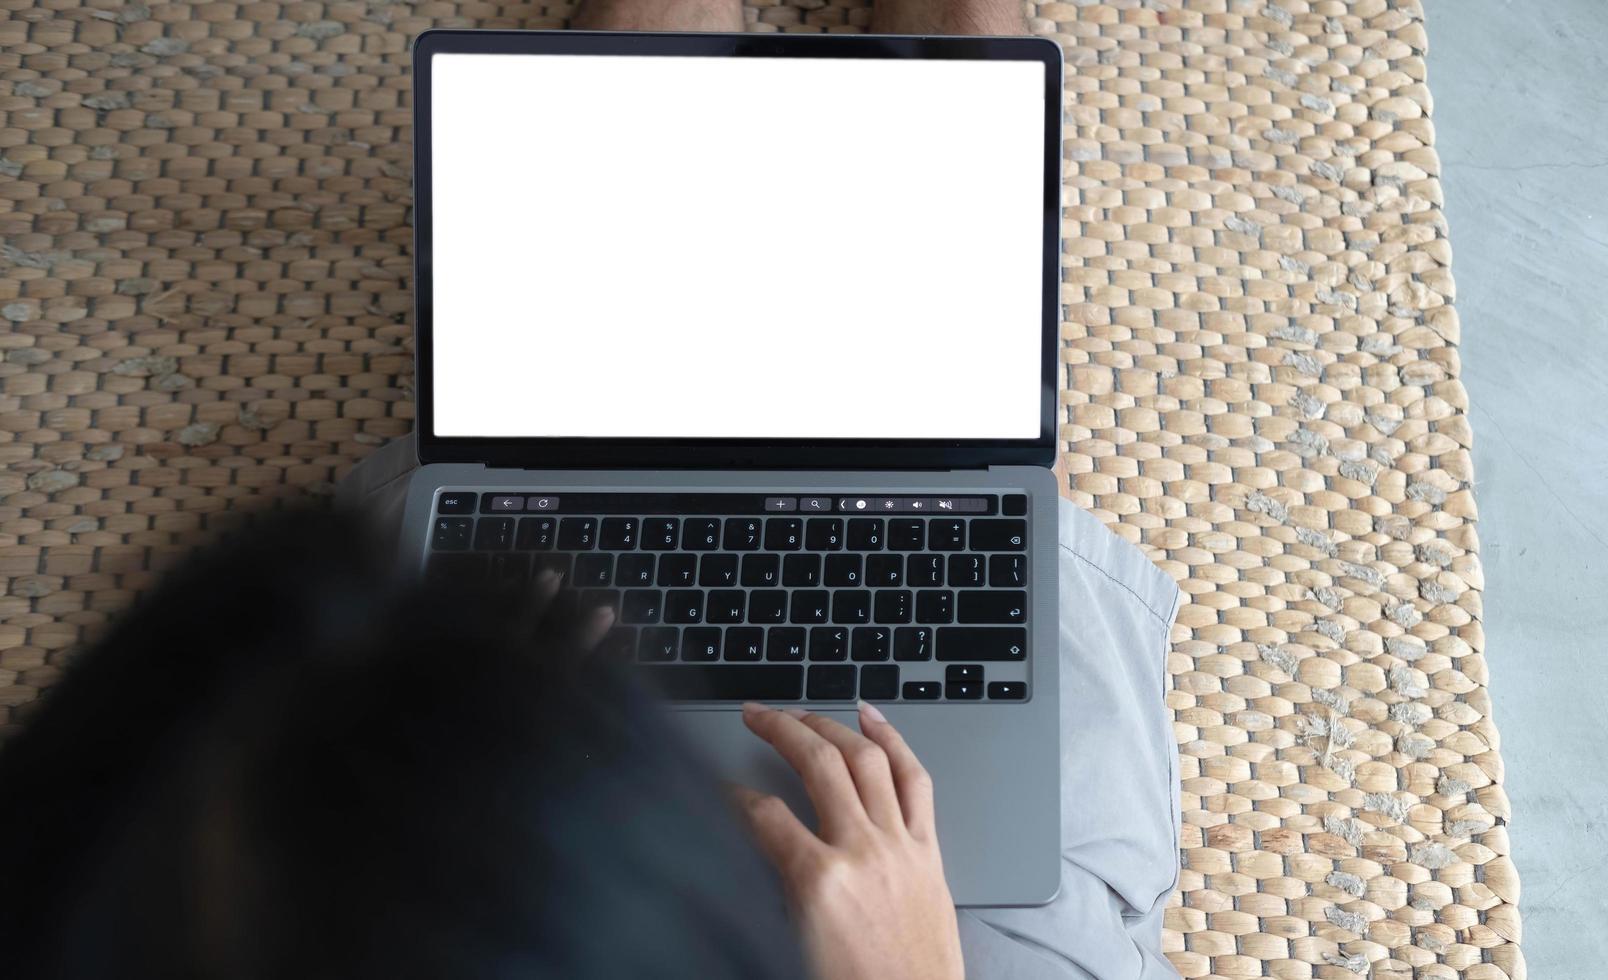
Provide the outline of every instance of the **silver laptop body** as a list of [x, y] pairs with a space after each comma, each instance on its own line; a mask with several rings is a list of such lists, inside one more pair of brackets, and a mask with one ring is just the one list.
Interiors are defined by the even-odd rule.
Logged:
[[959, 905], [1035, 905], [1053, 898], [1060, 878], [1057, 488], [1052, 472], [1058, 287], [1060, 49], [1045, 39], [430, 31], [415, 46], [417, 382], [420, 467], [411, 477], [403, 521], [402, 561], [435, 580], [495, 584], [558, 566], [570, 584], [621, 612], [608, 652], [631, 660], [673, 700], [675, 716], [725, 777], [783, 796], [804, 816], [811, 812], [797, 779], [740, 721], [742, 700], [801, 705], [852, 724], [856, 698], [875, 700], [934, 776], [942, 851]]

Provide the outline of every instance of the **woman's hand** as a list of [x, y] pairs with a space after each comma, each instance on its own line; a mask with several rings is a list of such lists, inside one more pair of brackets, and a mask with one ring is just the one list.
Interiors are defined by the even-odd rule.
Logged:
[[524, 596], [521, 606], [522, 630], [539, 639], [538, 644], [546, 653], [573, 653], [590, 654], [596, 650], [615, 622], [615, 613], [611, 607], [582, 608], [574, 592], [564, 594], [574, 601], [565, 602], [561, 594], [563, 575], [550, 569], [541, 572]]
[[936, 834], [931, 779], [904, 740], [875, 707], [860, 704], [860, 734], [835, 721], [795, 708], [778, 711], [754, 703], [742, 706], [746, 726], [770, 744], [799, 773], [819, 819], [819, 836], [805, 827], [782, 800], [740, 787], [735, 791], [760, 848], [781, 874], [806, 952], [820, 980], [947, 980], [964, 976], [956, 915], [944, 875]]

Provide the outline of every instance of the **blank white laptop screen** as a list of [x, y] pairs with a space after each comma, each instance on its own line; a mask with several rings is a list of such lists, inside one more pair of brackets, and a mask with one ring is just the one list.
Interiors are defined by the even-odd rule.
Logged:
[[1029, 439], [1040, 435], [1045, 67], [1037, 61], [978, 61], [443, 54], [434, 57], [431, 114], [434, 432], [440, 436], [491, 437]]

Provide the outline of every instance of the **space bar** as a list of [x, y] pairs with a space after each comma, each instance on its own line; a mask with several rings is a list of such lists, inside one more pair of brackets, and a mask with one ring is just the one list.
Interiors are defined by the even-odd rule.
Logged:
[[667, 699], [679, 701], [745, 701], [796, 700], [802, 698], [804, 670], [802, 665], [713, 665], [709, 666], [643, 666], [638, 668]]

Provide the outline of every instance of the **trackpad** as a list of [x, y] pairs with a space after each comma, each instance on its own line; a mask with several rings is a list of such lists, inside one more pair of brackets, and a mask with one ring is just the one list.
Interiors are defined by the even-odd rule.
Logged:
[[[799, 777], [772, 746], [751, 732], [743, 722], [740, 710], [675, 710], [671, 712], [672, 723], [685, 732], [696, 750], [709, 762], [718, 777], [782, 798], [804, 822], [813, 828], [816, 824], [814, 813]], [[858, 732], [856, 711], [818, 711], [813, 712], [838, 721]]]

